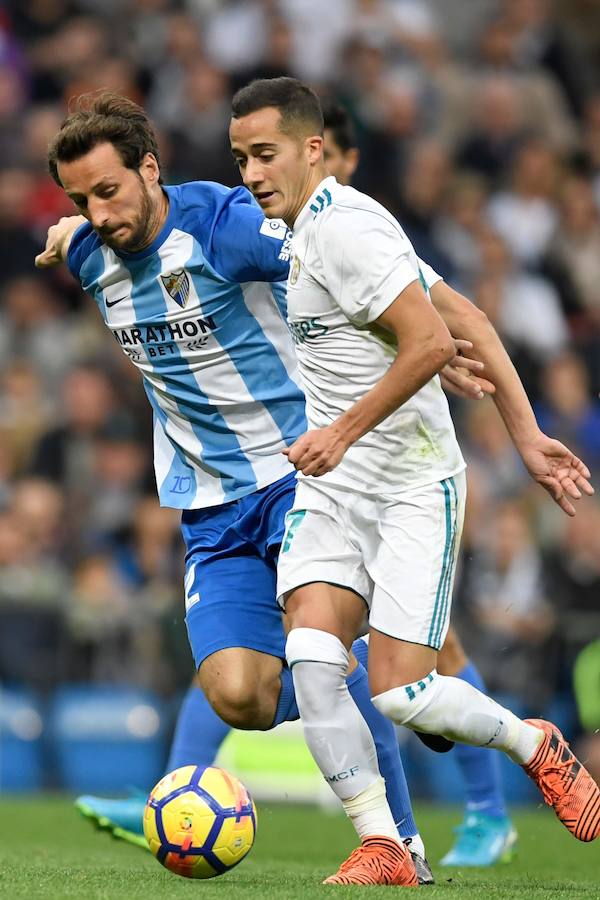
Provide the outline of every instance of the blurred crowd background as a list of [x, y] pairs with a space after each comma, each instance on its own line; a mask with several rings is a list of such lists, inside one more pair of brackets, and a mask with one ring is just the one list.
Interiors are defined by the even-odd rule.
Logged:
[[[597, 490], [600, 486], [600, 20], [596, 0], [185, 0], [9, 0], [0, 5], [0, 681], [43, 709], [66, 684], [131, 686], [173, 704], [189, 682], [193, 667], [183, 624], [182, 555], [177, 513], [157, 505], [152, 472], [150, 411], [136, 372], [101, 323], [97, 310], [64, 268], [42, 273], [32, 267], [50, 224], [74, 209], [46, 172], [46, 148], [74, 95], [108, 87], [146, 106], [159, 131], [165, 181], [204, 179], [239, 184], [226, 141], [230, 96], [251, 77], [291, 74], [309, 81], [324, 99], [343, 102], [355, 122], [362, 158], [354, 184], [378, 198], [397, 215], [420, 255], [485, 311], [505, 340], [544, 430], [565, 442], [590, 465]], [[580, 682], [586, 712], [580, 720], [574, 700], [573, 679], [579, 652], [600, 635], [600, 505], [596, 499], [582, 500], [575, 519], [566, 518], [528, 477], [491, 402], [451, 402], [469, 468], [469, 504], [453, 620], [489, 687], [521, 712], [553, 715], [571, 734], [589, 732], [589, 755], [600, 727], [600, 662], [589, 648]], [[31, 715], [21, 730], [37, 731]]]

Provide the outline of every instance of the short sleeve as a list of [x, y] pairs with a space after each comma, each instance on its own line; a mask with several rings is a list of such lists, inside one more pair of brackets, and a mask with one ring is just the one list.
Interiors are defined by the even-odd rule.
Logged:
[[241, 283], [251, 281], [275, 282], [287, 279], [290, 258], [291, 234], [285, 224], [280, 220], [267, 220], [259, 207], [247, 202], [239, 202], [235, 199], [222, 210], [215, 223], [212, 235], [211, 248], [212, 261], [217, 271], [229, 281]]
[[410, 242], [398, 225], [377, 211], [337, 205], [324, 214], [316, 232], [322, 278], [329, 293], [350, 320], [359, 325], [370, 323], [379, 317], [409, 284], [419, 279], [419, 273]]
[[443, 279], [431, 266], [419, 258], [418, 262], [420, 270], [428, 290], [430, 290], [437, 283]]
[[101, 244], [101, 240], [94, 230], [89, 222], [83, 222], [75, 231], [72, 236], [67, 253], [66, 263], [69, 269], [75, 278], [79, 279], [82, 266], [86, 260]]

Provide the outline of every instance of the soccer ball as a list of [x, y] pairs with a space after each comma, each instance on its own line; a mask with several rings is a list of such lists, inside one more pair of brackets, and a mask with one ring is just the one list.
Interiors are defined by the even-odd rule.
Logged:
[[164, 776], [151, 791], [144, 812], [144, 833], [151, 851], [161, 864], [174, 873], [191, 878], [206, 879], [222, 874], [237, 865], [250, 852], [256, 833], [257, 816], [254, 804], [242, 783], [232, 775], [221, 768], [189, 765], [179, 768]]

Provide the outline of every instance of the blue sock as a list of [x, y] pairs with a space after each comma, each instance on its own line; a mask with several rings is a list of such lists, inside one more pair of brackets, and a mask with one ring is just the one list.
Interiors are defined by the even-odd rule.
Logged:
[[[496, 751], [457, 743], [453, 750], [460, 768], [464, 784], [467, 812], [472, 810], [496, 817], [506, 816], [500, 769], [500, 754]], [[483, 679], [474, 664], [470, 662], [455, 676], [470, 684], [482, 692], [487, 693]]]
[[186, 765], [212, 765], [223, 742], [231, 727], [221, 720], [211, 707], [202, 690], [193, 684], [188, 690], [179, 712], [166, 771], [170, 772], [179, 767]]
[[379, 712], [372, 704], [366, 668], [363, 663], [368, 657], [368, 646], [359, 639], [353, 645], [352, 649], [359, 662], [357, 669], [347, 678], [349, 692], [370, 729], [376, 746], [380, 771], [386, 783], [386, 792], [389, 805], [401, 838], [413, 837], [418, 831], [414, 818], [406, 779], [400, 755], [396, 732], [393, 723]]
[[285, 721], [293, 721], [299, 718], [298, 708], [296, 702], [292, 674], [289, 668], [284, 665], [282, 669], [280, 678], [281, 682], [281, 688], [274, 720], [271, 727], [275, 727]]

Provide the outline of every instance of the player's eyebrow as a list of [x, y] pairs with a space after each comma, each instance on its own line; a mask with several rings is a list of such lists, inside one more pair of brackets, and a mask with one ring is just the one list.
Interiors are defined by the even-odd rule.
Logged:
[[[114, 180], [109, 176], [103, 176], [97, 183], [93, 185], [89, 193], [92, 194], [98, 190], [110, 186], [114, 186]], [[86, 195], [75, 192], [70, 192], [66, 191], [67, 195], [73, 202], [77, 203], [81, 199], [85, 199]]]
[[[265, 149], [272, 149], [276, 148], [277, 144], [273, 142], [256, 142], [249, 145], [249, 150], [253, 152], [259, 152]], [[233, 156], [243, 155], [243, 151], [235, 147], [232, 147], [231, 150]]]

